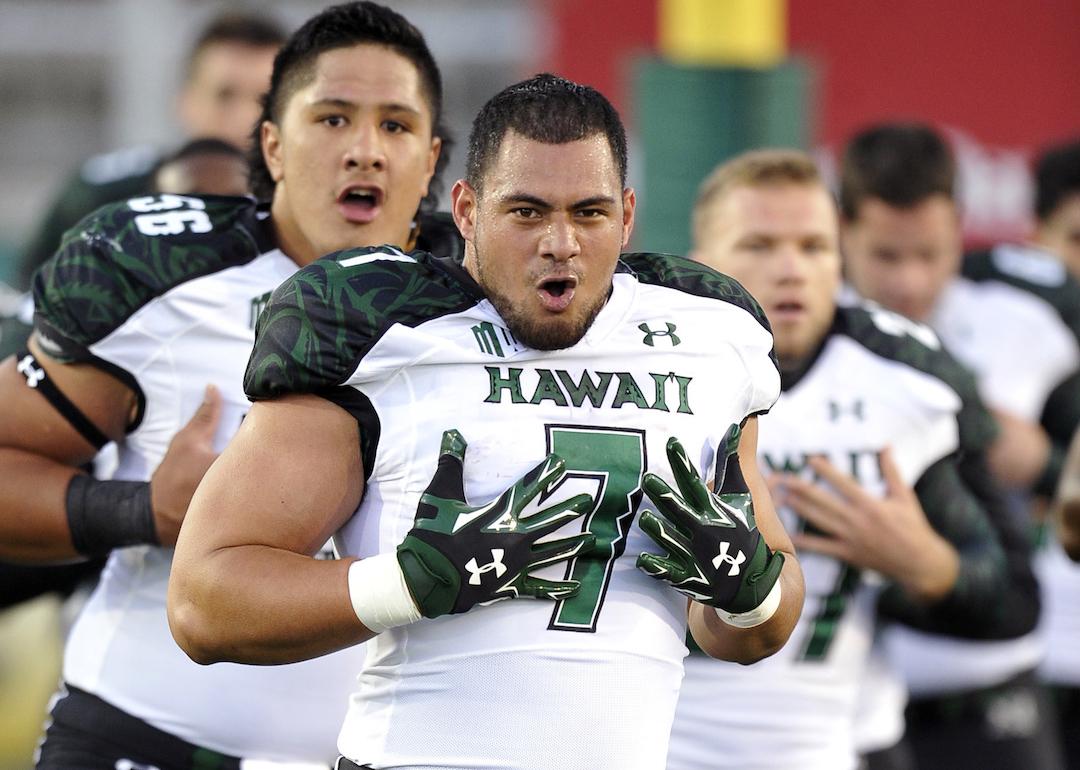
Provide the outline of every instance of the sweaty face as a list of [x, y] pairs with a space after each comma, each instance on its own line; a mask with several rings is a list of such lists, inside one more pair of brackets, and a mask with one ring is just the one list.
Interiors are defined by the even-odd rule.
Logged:
[[432, 114], [422, 91], [420, 74], [409, 60], [386, 47], [365, 44], [323, 52], [315, 62], [313, 79], [290, 95], [280, 125], [263, 123], [263, 154], [276, 185], [272, 211], [282, 248], [302, 265], [330, 252], [356, 246], [390, 244], [407, 247], [412, 222], [435, 168], [441, 142], [432, 136]]
[[619, 174], [606, 137], [602, 134], [563, 144], [547, 144], [528, 139], [512, 131], [505, 136], [498, 153], [484, 172], [482, 190], [478, 192], [460, 180], [452, 190], [454, 218], [466, 241], [465, 267], [483, 289], [515, 337], [527, 346], [541, 350], [563, 349], [579, 342], [609, 297], [615, 265], [632, 229], [635, 198], [632, 189], [622, 189]]
[[700, 242], [695, 245], [695, 259], [733, 277], [746, 287], [764, 309], [773, 330], [776, 353], [785, 368], [794, 366], [816, 349], [832, 321], [840, 275], [836, 208], [827, 191], [818, 184], [779, 183], [766, 185], [736, 187], [712, 202], [706, 211]]
[[961, 226], [955, 205], [946, 195], [935, 195], [909, 208], [897, 208], [871, 197], [860, 204], [857, 219], [842, 223], [842, 247], [846, 276], [859, 294], [889, 309], [919, 321], [927, 321], [942, 291], [959, 270], [962, 253]]
[[194, 138], [208, 137], [222, 139], [245, 151], [250, 143], [251, 130], [260, 113], [259, 99], [268, 90], [276, 48], [270, 47], [258, 47], [235, 43], [222, 42], [207, 45], [197, 56], [192, 72], [179, 97], [180, 117], [188, 136]]
[[1063, 259], [1071, 273], [1080, 281], [1080, 192], [1065, 198], [1037, 228], [1036, 239], [1038, 243], [1056, 254]]

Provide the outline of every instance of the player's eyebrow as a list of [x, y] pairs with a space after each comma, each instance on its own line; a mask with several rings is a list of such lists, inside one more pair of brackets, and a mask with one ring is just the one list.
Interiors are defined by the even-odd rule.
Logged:
[[[317, 109], [326, 107], [330, 107], [345, 110], [352, 110], [357, 109], [360, 105], [353, 101], [346, 99], [331, 97], [326, 97], [311, 102], [307, 105], [311, 109]], [[417, 116], [421, 114], [420, 110], [413, 106], [396, 102], [378, 103], [377, 108], [384, 111], [398, 113], [405, 113]]]
[[[513, 192], [502, 197], [501, 201], [504, 205], [517, 204], [526, 204], [541, 210], [552, 210], [556, 208], [552, 203], [533, 195], [526, 193]], [[614, 205], [616, 201], [610, 196], [601, 195], [583, 199], [570, 204], [567, 208], [571, 210], [578, 210], [597, 206]]]

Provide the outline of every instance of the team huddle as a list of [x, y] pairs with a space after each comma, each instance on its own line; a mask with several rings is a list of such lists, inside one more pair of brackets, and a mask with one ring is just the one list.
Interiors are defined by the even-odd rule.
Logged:
[[[60, 690], [35, 761], [44, 769], [549, 768], [878, 768], [960, 766], [971, 734], [905, 738], [905, 699], [997, 688], [1041, 697], [1034, 673], [1046, 651], [1036, 630], [1041, 582], [1076, 599], [1077, 569], [1055, 550], [1035, 571], [1025, 528], [1031, 501], [1080, 469], [1065, 451], [1080, 419], [1078, 287], [1047, 254], [1018, 246], [942, 264], [936, 282], [904, 281], [912, 224], [892, 221], [928, 199], [930, 223], [951, 222], [952, 178], [933, 164], [936, 135], [921, 126], [884, 126], [857, 137], [845, 159], [840, 208], [809, 155], [793, 150], [760, 150], [731, 159], [705, 179], [692, 215], [694, 249], [687, 257], [627, 252], [637, 198], [627, 183], [627, 140], [619, 114], [597, 90], [545, 73], [496, 93], [473, 120], [464, 176], [450, 188], [450, 216], [433, 212], [446, 150], [440, 72], [420, 32], [398, 13], [368, 1], [330, 7], [308, 21], [279, 48], [253, 135], [251, 197], [180, 188], [109, 203], [73, 227], [33, 279], [34, 323], [27, 345], [0, 368], [0, 464], [5, 474], [0, 559], [35, 562], [108, 557], [98, 583], [69, 633]], [[1031, 730], [988, 742], [978, 767], [1064, 767], [1047, 702]], [[117, 443], [117, 466], [107, 477], [83, 469], [108, 442]], [[996, 328], [972, 327], [972, 304], [1001, 307]], [[1029, 319], [1052, 355], [1008, 335]], [[916, 193], [894, 205], [889, 193], [898, 177]]]

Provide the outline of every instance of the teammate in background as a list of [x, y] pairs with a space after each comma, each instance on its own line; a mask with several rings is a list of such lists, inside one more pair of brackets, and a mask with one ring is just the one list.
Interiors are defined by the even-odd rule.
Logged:
[[1080, 432], [1078, 432], [1072, 443], [1063, 472], [1056, 502], [1056, 519], [1058, 538], [1065, 551], [1073, 561], [1080, 562]]
[[[170, 617], [177, 640], [196, 660], [274, 663], [310, 657], [375, 637], [339, 741], [343, 767], [663, 768], [680, 679], [687, 623], [701, 647], [717, 656], [749, 663], [773, 652], [787, 639], [802, 604], [801, 573], [754, 461], [758, 418], [777, 397], [779, 382], [768, 325], [753, 299], [732, 280], [679, 257], [619, 254], [633, 229], [635, 193], [625, 186], [626, 144], [620, 117], [599, 92], [550, 75], [540, 75], [501, 91], [481, 109], [471, 131], [466, 178], [454, 184], [452, 211], [467, 245], [463, 264], [385, 249], [343, 252], [312, 264], [276, 291], [260, 322], [246, 381], [253, 411], [197, 491], [179, 544], [170, 589]], [[562, 526], [552, 544], [536, 546], [536, 520], [558, 522], [578, 511], [586, 516]], [[345, 560], [311, 560], [312, 549], [331, 532]], [[723, 476], [719, 497], [709, 492], [698, 473], [717, 462]], [[523, 593], [554, 599], [476, 606]], [[546, 455], [525, 486], [508, 484]], [[637, 514], [644, 493], [659, 512]], [[570, 564], [532, 569], [572, 554]], [[546, 487], [542, 504], [528, 499]]]
[[[1057, 311], [1034, 288], [1039, 283], [1071, 283], [1061, 264], [1019, 247], [1003, 247], [962, 261], [960, 218], [954, 197], [955, 166], [949, 147], [932, 128], [914, 123], [872, 127], [853, 138], [844, 152], [841, 175], [842, 243], [847, 278], [856, 294], [933, 326], [947, 348], [975, 373], [979, 391], [1000, 422], [1003, 432], [991, 449], [990, 460], [995, 476], [1014, 493], [1013, 517], [1022, 526], [1030, 525], [1030, 491], [1055, 488], [1063, 450], [1039, 423], [1054, 388], [1074, 373], [1080, 360], [1078, 340]], [[1062, 766], [1052, 709], [1034, 674], [1046, 647], [1035, 634], [1015, 641], [978, 644], [923, 637], [898, 627], [890, 630], [887, 641], [890, 657], [903, 671], [913, 698], [908, 710], [908, 734], [923, 767], [971, 765], [988, 768], [1056, 768]]]
[[762, 305], [772, 327], [781, 371], [782, 395], [759, 431], [758, 461], [800, 554], [807, 587], [806, 608], [786, 648], [775, 656], [745, 669], [718, 664], [693, 651], [688, 659], [669, 751], [668, 768], [788, 768], [838, 770], [855, 767], [854, 712], [858, 688], [877, 623], [874, 612], [920, 627], [977, 637], [1014, 636], [1032, 630], [1036, 617], [1022, 599], [1036, 599], [1034, 587], [1017, 602], [1024, 614], [1000, 613], [1001, 603], [1010, 600], [1007, 565], [985, 508], [1005, 503], [985, 469], [985, 449], [997, 429], [976, 395], [974, 381], [941, 347], [932, 332], [884, 310], [835, 306], [840, 277], [837, 207], [810, 157], [793, 149], [745, 153], [718, 167], [702, 184], [693, 212], [693, 258], [739, 280]]
[[[155, 193], [170, 193], [178, 195], [222, 195], [241, 196], [247, 194], [249, 169], [245, 154], [233, 146], [218, 139], [200, 139], [190, 142], [160, 164], [154, 173], [151, 189]], [[0, 562], [0, 609], [49, 592], [68, 594], [85, 581], [95, 579], [104, 561], [99, 558], [69, 564], [45, 566]], [[25, 325], [14, 320], [4, 330], [20, 336], [18, 340], [0, 340], [0, 355], [4, 358], [24, 346], [32, 328], [32, 319], [27, 317]]]
[[[260, 99], [267, 89], [275, 53], [287, 37], [284, 30], [274, 21], [263, 16], [231, 12], [213, 19], [200, 34], [187, 58], [184, 81], [176, 98], [176, 113], [185, 135], [190, 138], [213, 137], [245, 149], [250, 141], [250, 129], [260, 113]], [[161, 159], [160, 151], [148, 146], [140, 146], [98, 155], [87, 160], [75, 175], [68, 179], [59, 195], [52, 203], [20, 257], [19, 276], [22, 288], [29, 284], [32, 273], [57, 250], [64, 233], [86, 215], [108, 203], [150, 193], [154, 171]]]
[[1075, 278], [1080, 279], [1080, 139], [1046, 149], [1038, 158], [1035, 171], [1036, 193], [1035, 208], [1036, 224], [1034, 242], [1061, 258]]
[[[28, 352], [5, 361], [0, 369], [0, 543], [3, 557], [42, 561], [111, 554], [99, 585], [73, 627], [64, 660], [64, 683], [40, 754], [40, 768], [235, 768], [252, 759], [327, 767], [336, 755], [336, 732], [360, 661], [357, 649], [288, 667], [197, 666], [174, 644], [165, 615], [166, 588], [175, 538], [195, 485], [249, 408], [242, 389], [243, 368], [254, 341], [254, 322], [274, 287], [320, 254], [354, 244], [412, 244], [420, 201], [428, 194], [440, 153], [441, 77], [422, 35], [399, 14], [370, 2], [331, 7], [308, 21], [280, 50], [257, 133], [260, 149], [252, 168], [255, 189], [269, 192], [268, 207], [248, 198], [146, 196], [105, 207], [68, 235], [60, 252], [34, 277], [35, 329]], [[112, 480], [99, 482], [76, 469], [110, 438], [119, 444], [119, 468]]]
[[209, 195], [242, 196], [249, 193], [249, 169], [245, 153], [237, 147], [219, 139], [209, 138], [200, 138], [190, 141], [160, 163], [154, 171], [150, 190], [155, 193], [170, 193], [180, 195]]

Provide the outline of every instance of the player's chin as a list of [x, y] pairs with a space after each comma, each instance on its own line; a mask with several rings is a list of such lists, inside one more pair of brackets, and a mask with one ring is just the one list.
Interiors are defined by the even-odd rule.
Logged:
[[520, 324], [518, 328], [511, 327], [511, 331], [518, 340], [532, 349], [545, 351], [566, 349], [572, 347], [582, 339], [588, 328], [588, 320], [569, 310], [556, 314], [546, 312]]

